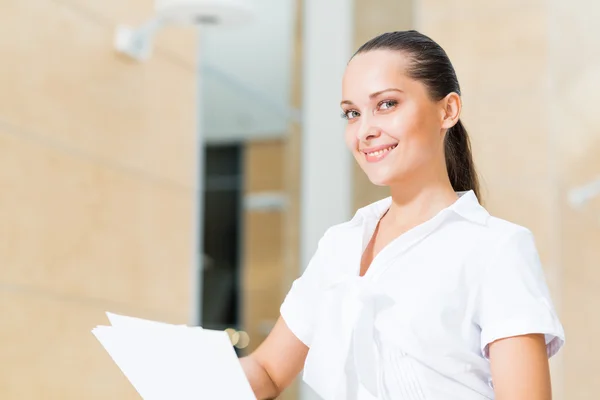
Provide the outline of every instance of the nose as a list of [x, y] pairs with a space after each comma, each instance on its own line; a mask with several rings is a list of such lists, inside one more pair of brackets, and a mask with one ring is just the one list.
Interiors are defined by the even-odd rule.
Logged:
[[361, 129], [358, 130], [357, 135], [357, 139], [360, 141], [369, 141], [377, 138], [381, 135], [381, 131], [378, 127], [368, 123], [364, 123], [364, 126], [361, 126]]

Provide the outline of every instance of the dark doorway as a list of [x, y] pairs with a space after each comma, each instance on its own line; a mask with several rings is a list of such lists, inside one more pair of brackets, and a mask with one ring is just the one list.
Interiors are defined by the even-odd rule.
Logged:
[[240, 230], [242, 191], [242, 146], [238, 144], [230, 145], [207, 145], [205, 159], [204, 212], [204, 261], [202, 313], [202, 326], [209, 329], [237, 328], [240, 317], [239, 303], [240, 261]]

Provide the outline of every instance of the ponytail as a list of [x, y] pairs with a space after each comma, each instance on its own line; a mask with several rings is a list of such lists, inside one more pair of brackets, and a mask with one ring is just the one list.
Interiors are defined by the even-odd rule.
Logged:
[[446, 134], [444, 147], [447, 172], [452, 186], [456, 192], [473, 190], [477, 197], [481, 202], [479, 184], [477, 175], [472, 157], [471, 147], [468, 134], [460, 119], [453, 127], [448, 130]]

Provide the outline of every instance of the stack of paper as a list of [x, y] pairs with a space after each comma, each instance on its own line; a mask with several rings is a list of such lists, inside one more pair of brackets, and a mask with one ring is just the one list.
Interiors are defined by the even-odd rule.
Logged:
[[198, 400], [209, 399], [256, 400], [251, 388], [242, 369], [229, 337], [225, 331], [216, 331], [182, 325], [176, 325], [107, 313], [111, 326], [97, 326], [92, 332], [144, 400]]

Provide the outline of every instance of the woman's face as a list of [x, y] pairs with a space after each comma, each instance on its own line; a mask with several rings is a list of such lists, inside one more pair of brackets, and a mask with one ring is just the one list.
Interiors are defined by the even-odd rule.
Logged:
[[387, 186], [403, 182], [433, 168], [439, 168], [439, 162], [444, 163], [443, 144], [445, 130], [444, 126], [447, 110], [443, 101], [432, 101], [428, 95], [427, 88], [420, 82], [408, 77], [405, 72], [409, 60], [406, 55], [398, 51], [384, 50], [376, 50], [356, 55], [349, 63], [344, 74], [341, 106], [347, 122], [345, 138], [348, 146], [362, 169], [374, 184]]

